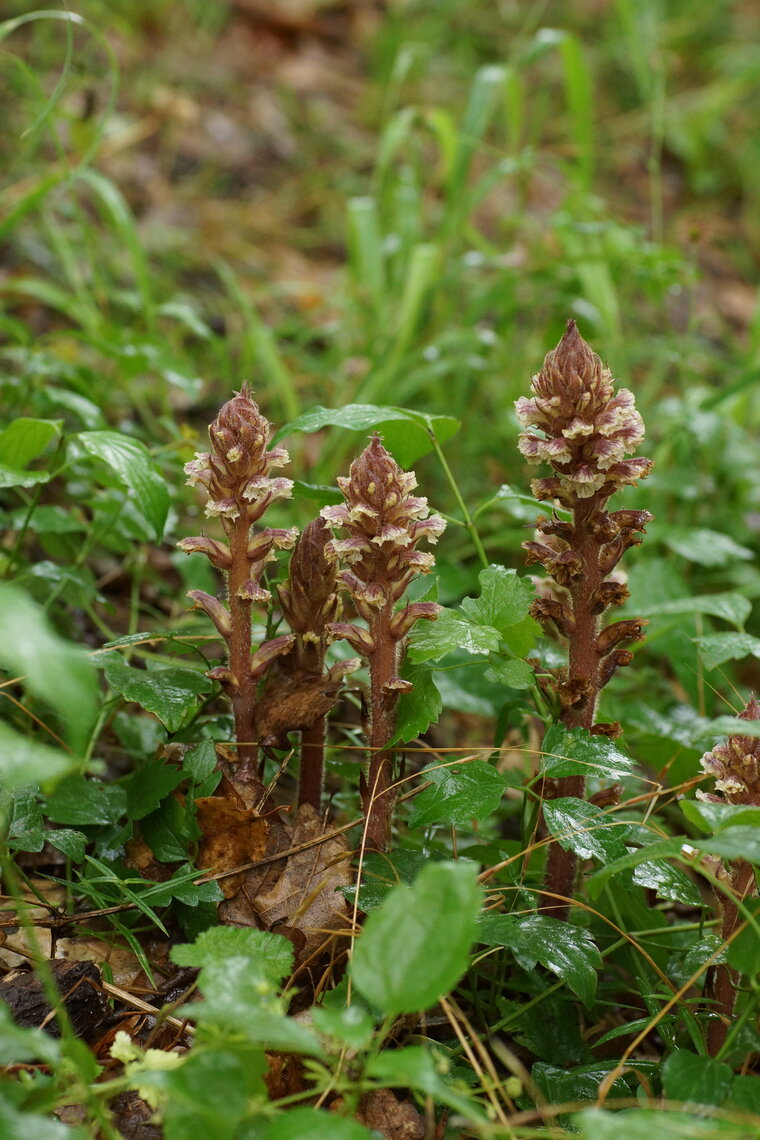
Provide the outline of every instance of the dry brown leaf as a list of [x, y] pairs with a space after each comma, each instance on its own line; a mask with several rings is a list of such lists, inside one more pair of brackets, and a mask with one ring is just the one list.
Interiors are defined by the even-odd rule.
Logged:
[[[239, 806], [222, 796], [215, 796], [196, 799], [197, 821], [202, 833], [198, 857], [200, 867], [220, 873], [266, 856], [271, 821], [249, 808]], [[226, 899], [235, 896], [243, 884], [244, 872], [220, 879], [219, 884]]]
[[375, 1089], [364, 1095], [361, 1099], [357, 1113], [357, 1118], [360, 1123], [371, 1129], [378, 1131], [388, 1140], [423, 1140], [425, 1133], [425, 1126], [423, 1118], [413, 1104], [407, 1101], [400, 1102], [390, 1089]]

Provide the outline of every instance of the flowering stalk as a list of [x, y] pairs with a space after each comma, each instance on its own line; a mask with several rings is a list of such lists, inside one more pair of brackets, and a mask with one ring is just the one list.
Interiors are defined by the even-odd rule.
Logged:
[[223, 572], [227, 580], [227, 603], [199, 589], [188, 592], [196, 607], [207, 614], [228, 646], [228, 664], [209, 670], [208, 676], [220, 682], [233, 703], [239, 772], [251, 783], [255, 796], [263, 795], [264, 787], [257, 772], [256, 693], [258, 683], [274, 659], [290, 650], [293, 636], [278, 637], [261, 644], [252, 655], [251, 604], [269, 606], [271, 595], [259, 582], [265, 565], [275, 557], [275, 551], [294, 546], [298, 530], [264, 528], [252, 535], [251, 530], [275, 500], [291, 496], [292, 482], [285, 478], [273, 478], [269, 471], [288, 462], [287, 452], [279, 448], [267, 450], [270, 426], [253, 400], [247, 383], [239, 393], [227, 402], [209, 428], [211, 452], [198, 454], [185, 467], [189, 485], [201, 484], [207, 491], [206, 516], [219, 518], [228, 542], [222, 542], [203, 536], [183, 539], [177, 546], [186, 553], [202, 552], [215, 568]]
[[446, 526], [441, 516], [429, 515], [428, 500], [410, 495], [417, 483], [413, 472], [404, 472], [375, 435], [365, 450], [351, 465], [349, 476], [337, 480], [346, 502], [322, 509], [321, 515], [331, 527], [341, 528], [348, 537], [330, 541], [325, 549], [327, 557], [344, 566], [338, 577], [367, 628], [348, 622], [332, 622], [328, 628], [332, 637], [345, 639], [368, 662], [370, 674], [370, 758], [367, 776], [362, 776], [361, 792], [365, 816], [367, 846], [384, 851], [389, 844], [392, 803], [393, 752], [388, 746], [394, 735], [396, 706], [399, 696], [413, 686], [399, 677], [403, 643], [413, 625], [420, 619], [435, 620], [441, 607], [434, 603], [410, 603], [395, 609], [412, 580], [419, 574], [431, 572], [434, 555], [415, 549], [423, 538], [434, 544]]
[[[619, 725], [594, 724], [599, 693], [619, 667], [629, 664], [633, 655], [622, 643], [642, 639], [646, 622], [638, 618], [615, 622], [600, 629], [600, 617], [608, 607], [622, 604], [630, 594], [625, 585], [611, 574], [627, 549], [640, 543], [639, 533], [653, 517], [646, 510], [606, 510], [607, 500], [625, 484], [634, 484], [649, 473], [652, 463], [646, 458], [625, 458], [634, 452], [644, 437], [644, 427], [630, 391], [621, 388], [615, 394], [611, 374], [580, 336], [572, 319], [557, 347], [546, 356], [542, 369], [532, 380], [532, 396], [516, 401], [517, 417], [523, 430], [518, 447], [530, 464], [549, 463], [553, 475], [532, 481], [533, 493], [538, 500], [552, 500], [571, 511], [572, 520], [538, 518], [538, 540], [524, 543], [528, 563], [540, 563], [556, 584], [555, 596], [537, 598], [532, 615], [545, 625], [552, 624], [568, 642], [568, 669], [558, 688], [562, 723], [568, 728], [581, 727], [598, 734], [618, 735]], [[568, 908], [551, 896], [571, 897], [576, 873], [576, 856], [555, 843], [550, 848], [547, 866], [545, 903], [561, 918]], [[581, 775], [546, 781], [545, 797], [584, 797], [585, 783]]]
[[[698, 791], [697, 798], [711, 802], [760, 806], [760, 738], [733, 734], [726, 742], [703, 755], [700, 761], [703, 771], [715, 779], [715, 794]], [[732, 1020], [739, 974], [725, 963], [713, 967], [708, 978], [707, 991], [713, 1002], [712, 1009], [716, 1016], [710, 1022], [708, 1030], [708, 1053], [715, 1058], [725, 1042], [728, 1026]], [[722, 914], [721, 936], [726, 943], [732, 938], [741, 921], [740, 905], [744, 899], [755, 892], [755, 873], [753, 865], [742, 859], [732, 859], [728, 872], [721, 864], [718, 868], [718, 878], [728, 879], [730, 893], [715, 892], [717, 907]], [[753, 694], [739, 717], [744, 720], [760, 720], [760, 704]]]
[[[317, 518], [307, 525], [297, 542], [290, 560], [289, 584], [280, 588], [279, 595], [283, 613], [294, 635], [294, 643], [290, 654], [279, 662], [288, 673], [285, 683], [293, 692], [293, 706], [289, 727], [301, 729], [301, 760], [298, 797], [298, 806], [307, 803], [319, 812], [322, 797], [326, 716], [332, 706], [344, 675], [360, 665], [357, 659], [340, 662], [325, 671], [328, 626], [339, 616], [339, 602], [335, 563], [328, 559], [325, 548], [330, 538], [330, 531], [323, 519]], [[273, 695], [277, 704], [283, 704], [278, 685], [273, 684]]]

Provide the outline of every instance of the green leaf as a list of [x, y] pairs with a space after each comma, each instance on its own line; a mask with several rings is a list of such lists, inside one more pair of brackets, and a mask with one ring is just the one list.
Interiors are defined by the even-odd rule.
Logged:
[[312, 1140], [370, 1140], [376, 1133], [371, 1133], [356, 1121], [333, 1113], [308, 1107], [297, 1107], [290, 1109], [276, 1117], [259, 1135], [257, 1140]]
[[147, 762], [123, 781], [123, 785], [127, 794], [127, 816], [133, 820], [140, 820], [154, 811], [165, 797], [169, 795], [184, 779], [184, 773], [176, 768], [160, 762]]
[[602, 958], [588, 931], [547, 916], [533, 914], [523, 916], [486, 914], [481, 916], [478, 925], [478, 941], [490, 946], [502, 946], [510, 948], [522, 969], [531, 970], [539, 963], [562, 979], [587, 1007], [591, 1006], [596, 992], [597, 974], [602, 965]]
[[464, 826], [473, 820], [481, 821], [497, 809], [507, 783], [506, 777], [484, 760], [474, 760], [446, 765], [430, 765], [420, 772], [420, 779], [430, 781], [432, 786], [424, 789], [415, 799], [413, 810], [409, 822], [410, 827], [424, 826], [433, 823], [444, 823], [453, 826]]
[[263, 1049], [236, 1041], [234, 1048], [223, 1049], [217, 1041], [211, 1050], [193, 1049], [176, 1068], [151, 1070], [138, 1074], [134, 1080], [139, 1094], [143, 1089], [158, 1088], [165, 1094], [164, 1133], [165, 1140], [196, 1140], [199, 1135], [205, 1140], [227, 1140], [238, 1131], [236, 1126], [246, 1115], [251, 1102], [262, 1103], [267, 1097], [264, 1077], [268, 1064]]
[[31, 783], [40, 784], [47, 788], [77, 771], [82, 766], [80, 761], [61, 750], [46, 746], [17, 733], [7, 725], [0, 722], [0, 784], [5, 791], [13, 791]]
[[729, 859], [742, 859], [754, 864], [760, 864], [760, 830], [753, 826], [736, 825], [725, 829], [719, 834], [703, 840], [692, 840], [691, 844], [697, 849]]
[[87, 839], [81, 832], [69, 829], [61, 830], [45, 830], [44, 839], [54, 847], [76, 862], [82, 862], [85, 858]]
[[707, 595], [696, 595], [648, 603], [645, 595], [637, 603], [637, 610], [643, 616], [694, 614], [700, 614], [718, 617], [742, 629], [751, 611], [752, 604], [744, 595], [734, 592], [724, 592]]
[[228, 1031], [240, 1032], [251, 1043], [263, 1045], [272, 1050], [321, 1056], [323, 1051], [317, 1037], [302, 1024], [287, 1016], [266, 972], [266, 966], [247, 956], [225, 956], [218, 960], [211, 960], [202, 969], [199, 985], [204, 995], [202, 1002], [182, 1007], [179, 1015], [190, 1017], [202, 1024], [215, 1025]]
[[671, 524], [663, 533], [663, 540], [666, 546], [676, 554], [690, 561], [705, 567], [726, 566], [738, 559], [751, 559], [755, 556], [750, 549], [738, 543], [728, 535], [711, 529], [676, 526]]
[[85, 1132], [79, 1127], [72, 1128], [55, 1120], [32, 1113], [19, 1111], [9, 1103], [0, 1101], [0, 1134], [4, 1140], [29, 1140], [30, 1136], [37, 1140], [85, 1140]]
[[450, 416], [430, 415], [396, 407], [359, 404], [351, 404], [338, 409], [329, 409], [317, 406], [303, 413], [276, 433], [272, 441], [272, 445], [296, 431], [310, 433], [327, 426], [336, 426], [362, 432], [373, 429], [382, 434], [385, 445], [401, 466], [407, 468], [422, 456], [434, 449], [431, 434], [442, 444], [459, 430], [461, 422]]
[[678, 857], [681, 853], [683, 841], [680, 837], [671, 839], [661, 840], [629, 852], [624, 856], [607, 865], [600, 868], [587, 878], [586, 883], [587, 890], [592, 898], [597, 897], [610, 878], [619, 873], [637, 866], [641, 863], [656, 859]]
[[456, 983], [467, 968], [469, 951], [475, 936], [475, 924], [483, 893], [476, 883], [476, 867], [466, 863], [432, 863], [424, 867], [412, 886], [398, 886], [391, 891], [380, 908], [369, 915], [354, 951], [351, 974], [358, 991], [383, 1014], [392, 1015], [421, 1011], [430, 1007]]
[[27, 1061], [37, 1060], [52, 1064], [57, 1063], [60, 1057], [60, 1042], [41, 1029], [22, 1028], [16, 1025], [5, 1002], [0, 1002], [0, 1065], [4, 1066]]
[[430, 660], [436, 660], [459, 648], [473, 654], [485, 654], [498, 649], [501, 639], [499, 632], [494, 628], [473, 623], [452, 610], [444, 609], [438, 615], [436, 621], [418, 622], [412, 630], [408, 652], [408, 660], [415, 664]]
[[402, 672], [402, 677], [413, 684], [413, 691], [401, 694], [396, 711], [396, 733], [391, 743], [406, 742], [411, 741], [426, 731], [431, 723], [437, 722], [442, 706], [442, 700], [431, 669], [423, 665], [406, 664]]
[[734, 1075], [730, 1066], [712, 1058], [701, 1056], [683, 1049], [676, 1049], [663, 1063], [662, 1070], [663, 1092], [667, 1098], [682, 1103], [720, 1107], [730, 1095]]
[[[2, 584], [0, 588], [0, 666], [12, 676], [23, 677], [25, 688], [55, 712], [60, 719], [62, 733], [74, 752], [84, 753], [97, 715], [99, 698], [96, 673], [87, 655], [77, 647], [59, 637], [51, 627], [43, 610], [34, 603], [25, 592], [12, 585]], [[26, 782], [32, 782], [37, 776], [30, 776]]]
[[644, 1110], [635, 1109], [615, 1112], [592, 1108], [572, 1115], [572, 1124], [580, 1129], [581, 1140], [750, 1140], [745, 1123], [705, 1118], [683, 1112], [673, 1112], [662, 1109]]
[[747, 656], [760, 657], [760, 639], [743, 632], [726, 632], [707, 636], [697, 639], [697, 644], [701, 647], [703, 664], [707, 670], [713, 669], [729, 660], [740, 660]]
[[42, 454], [50, 442], [61, 435], [62, 421], [37, 419], [21, 417], [12, 422], [0, 435], [0, 487], [27, 486], [46, 481], [51, 477], [47, 471], [26, 471], [28, 464]]
[[760, 829], [760, 808], [742, 804], [733, 804], [696, 800], [687, 800], [680, 803], [681, 810], [688, 820], [705, 832], [716, 832], [739, 825], [753, 826]]
[[533, 667], [521, 659], [508, 659], [491, 656], [489, 660], [489, 666], [485, 673], [486, 679], [513, 689], [524, 690], [535, 684], [535, 673]]
[[198, 838], [198, 829], [189, 817], [186, 809], [174, 798], [167, 798], [158, 809], [141, 819], [140, 830], [144, 839], [157, 859], [164, 862], [185, 861], [188, 856], [188, 848], [190, 841]]
[[682, 869], [664, 861], [644, 861], [633, 870], [633, 881], [643, 887], [655, 890], [657, 898], [668, 901], [678, 901], [688, 906], [699, 907], [704, 906], [704, 901], [697, 887]]
[[374, 1020], [364, 1006], [355, 1001], [351, 1005], [339, 1008], [332, 1008], [325, 1006], [312, 1006], [311, 1015], [313, 1024], [322, 1035], [335, 1039], [355, 1051], [362, 1051], [367, 1048], [375, 1032]]
[[533, 584], [526, 578], [519, 577], [515, 569], [508, 569], [500, 565], [493, 564], [479, 572], [479, 581], [481, 588], [481, 595], [477, 598], [463, 598], [461, 605], [462, 610], [474, 623], [496, 628], [504, 639], [508, 641], [508, 632], [510, 628], [523, 620], [528, 614], [535, 592]]
[[592, 734], [581, 728], [569, 730], [557, 722], [549, 728], [544, 739], [542, 772], [554, 778], [578, 775], [608, 778], [633, 774], [635, 762], [625, 755], [609, 738]]
[[[422, 868], [429, 863], [429, 858], [420, 851], [399, 849], [391, 855], [369, 852], [365, 855], [361, 883], [358, 891], [360, 911], [367, 913], [380, 907], [391, 890], [400, 883], [412, 884]], [[357, 888], [353, 886], [342, 888], [343, 895], [352, 904], [357, 896]]]
[[108, 653], [101, 658], [107, 680], [110, 686], [127, 700], [138, 704], [147, 711], [156, 715], [170, 733], [178, 732], [188, 714], [197, 708], [198, 698], [212, 689], [213, 683], [200, 672], [182, 667], [168, 667], [151, 670], [138, 669], [125, 663], [117, 653]]
[[121, 786], [114, 784], [107, 784], [94, 780], [86, 780], [81, 775], [70, 776], [61, 782], [47, 799], [46, 812], [51, 820], [70, 825], [114, 825], [126, 814], [126, 792]]
[[106, 464], [130, 491], [133, 504], [154, 530], [157, 541], [161, 541], [169, 507], [169, 496], [165, 481], [156, 470], [146, 448], [136, 440], [114, 431], [89, 431], [80, 433], [72, 438], [82, 445], [90, 455]]
[[625, 842], [630, 836], [630, 826], [585, 800], [572, 797], [565, 797], [546, 801], [543, 806], [545, 822], [552, 835], [563, 849], [573, 851], [583, 859], [594, 858], [605, 864], [626, 854]]
[[384, 1050], [368, 1060], [365, 1074], [380, 1086], [394, 1088], [410, 1088], [432, 1098], [435, 1103], [445, 1105], [469, 1120], [485, 1121], [486, 1117], [481, 1107], [467, 1095], [466, 1087], [456, 1090], [446, 1079], [450, 1069], [450, 1063], [444, 1054], [433, 1047], [409, 1046], [396, 1050]]
[[760, 918], [760, 903], [757, 898], [745, 899], [740, 914], [741, 920], [748, 919], [747, 925], [740, 932], [730, 944], [727, 951], [727, 959], [730, 965], [741, 972], [746, 979], [754, 981], [760, 973], [760, 940], [758, 923]]
[[[531, 1075], [549, 1104], [576, 1104], [595, 1100], [601, 1083], [607, 1076], [615, 1062], [597, 1062], [568, 1069], [544, 1062], [537, 1062], [532, 1066]], [[630, 1090], [624, 1078], [617, 1078], [612, 1086], [611, 1093], [613, 1097], [630, 1096]], [[629, 1140], [629, 1133], [619, 1132], [615, 1140]], [[641, 1067], [646, 1067], [651, 1071], [653, 1066], [644, 1062]]]
[[211, 776], [216, 771], [217, 758], [215, 745], [213, 741], [202, 741], [191, 748], [185, 753], [182, 763], [183, 770], [192, 778], [195, 783], [201, 784]]
[[281, 935], [249, 928], [214, 927], [201, 933], [193, 944], [178, 944], [171, 949], [170, 956], [174, 963], [183, 967], [206, 967], [213, 964], [223, 964], [229, 958], [249, 958], [255, 965], [255, 971], [260, 972], [273, 983], [277, 983], [292, 972], [294, 951], [292, 942]]

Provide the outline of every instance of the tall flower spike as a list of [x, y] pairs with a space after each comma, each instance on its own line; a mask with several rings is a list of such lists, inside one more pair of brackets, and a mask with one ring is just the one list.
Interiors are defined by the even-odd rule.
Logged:
[[[571, 522], [556, 516], [538, 519], [535, 540], [524, 543], [528, 564], [540, 563], [559, 589], [558, 603], [539, 597], [531, 610], [536, 620], [556, 627], [569, 644], [567, 675], [558, 687], [562, 722], [569, 728], [581, 727], [594, 732], [616, 735], [620, 726], [593, 724], [599, 693], [617, 669], [633, 660], [630, 652], [621, 648], [621, 642], [641, 639], [646, 622], [638, 618], [610, 624], [600, 631], [600, 616], [610, 607], [622, 604], [628, 596], [627, 586], [613, 572], [625, 551], [641, 541], [639, 534], [653, 517], [645, 510], [608, 511], [605, 504], [618, 489], [648, 475], [652, 465], [648, 458], [630, 458], [644, 437], [644, 426], [630, 391], [622, 388], [615, 392], [611, 373], [578, 333], [576, 324], [571, 319], [562, 338], [531, 383], [532, 395], [516, 401], [517, 417], [523, 430], [518, 447], [530, 464], [548, 463], [553, 474], [531, 481], [536, 499], [554, 501], [571, 512]], [[546, 902], [560, 918], [568, 908], [549, 894], [570, 896], [576, 871], [575, 855], [553, 843], [548, 856]], [[584, 796], [583, 777], [568, 777], [546, 782], [546, 797]]]
[[367, 845], [383, 851], [389, 843], [392, 802], [392, 753], [387, 747], [394, 734], [396, 704], [401, 693], [412, 686], [399, 677], [403, 640], [418, 619], [435, 620], [441, 607], [434, 603], [408, 603], [396, 611], [395, 607], [415, 576], [433, 569], [434, 555], [415, 549], [422, 539], [435, 543], [446, 526], [441, 516], [430, 515], [427, 500], [411, 494], [417, 485], [414, 473], [402, 471], [376, 435], [350, 468], [349, 476], [337, 480], [346, 502], [322, 509], [321, 516], [332, 527], [341, 529], [348, 537], [332, 540], [325, 549], [326, 556], [344, 567], [338, 576], [367, 628], [348, 622], [333, 622], [329, 628], [333, 638], [345, 638], [369, 664], [371, 685], [370, 760], [367, 778], [362, 777], [362, 798], [365, 812]]
[[251, 535], [251, 527], [258, 522], [274, 501], [291, 496], [292, 481], [271, 475], [271, 470], [288, 462], [287, 452], [279, 448], [267, 449], [270, 425], [253, 400], [247, 384], [224, 405], [209, 429], [211, 451], [198, 454], [185, 467], [189, 485], [201, 485], [207, 492], [206, 516], [219, 518], [226, 537], [226, 543], [204, 537], [185, 538], [177, 545], [186, 553], [201, 552], [227, 576], [228, 605], [200, 590], [191, 591], [189, 597], [209, 616], [228, 645], [228, 666], [211, 671], [224, 687], [233, 704], [240, 768], [257, 794], [265, 791], [256, 770], [256, 689], [259, 680], [274, 659], [290, 650], [294, 638], [284, 636], [261, 644], [252, 658], [251, 603], [268, 605], [272, 596], [259, 582], [265, 566], [276, 557], [274, 552], [294, 546], [298, 530], [264, 528]]
[[[760, 807], [760, 738], [737, 733], [703, 755], [700, 763], [704, 772], [715, 779], [715, 794], [698, 790], [696, 796], [704, 801]], [[711, 970], [707, 980], [706, 993], [712, 1000], [713, 1017], [708, 1026], [708, 1051], [713, 1058], [719, 1053], [725, 1041], [728, 1027], [732, 1023], [739, 975], [726, 964], [719, 964]], [[726, 943], [732, 938], [741, 920], [740, 903], [756, 889], [754, 866], [741, 858], [732, 859], [728, 875], [719, 864], [717, 877], [721, 882], [727, 877], [729, 881], [729, 892], [715, 891], [717, 908], [722, 914], [721, 936]], [[760, 704], [753, 694], [738, 718], [747, 721], [760, 721]]]

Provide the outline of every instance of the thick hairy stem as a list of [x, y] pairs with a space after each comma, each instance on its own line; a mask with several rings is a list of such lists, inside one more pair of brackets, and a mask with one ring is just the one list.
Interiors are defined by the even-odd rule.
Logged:
[[[562, 723], [569, 729], [580, 727], [590, 730], [594, 722], [600, 687], [597, 641], [599, 618], [595, 594], [605, 577], [599, 567], [600, 540], [588, 525], [588, 517], [597, 505], [594, 496], [579, 502], [575, 509], [571, 546], [580, 558], [582, 570], [570, 587], [574, 624], [569, 633], [568, 690], [573, 693], [577, 685], [580, 698], [565, 708], [561, 716]], [[565, 919], [570, 905], [553, 896], [572, 897], [577, 871], [577, 855], [571, 850], [565, 850], [555, 841], [549, 848], [545, 877], [545, 893], [541, 900], [543, 908], [551, 911], [552, 916]], [[581, 775], [556, 778], [550, 785], [549, 798], [574, 797], [585, 798], [585, 778]]]
[[324, 758], [326, 723], [326, 717], [320, 717], [308, 728], [301, 732], [301, 761], [298, 792], [298, 806], [309, 803], [318, 813], [321, 808], [324, 774]]
[[[719, 964], [711, 970], [706, 989], [707, 996], [712, 999], [711, 1010], [715, 1015], [709, 1023], [707, 1042], [710, 1057], [716, 1057], [724, 1045], [734, 1009], [739, 973], [725, 964]], [[755, 874], [753, 865], [737, 859], [733, 865], [730, 883], [734, 898], [717, 895], [723, 916], [721, 934], [724, 941], [730, 940], [741, 921], [740, 902], [755, 890]]]
[[387, 605], [372, 623], [370, 630], [374, 645], [372, 653], [368, 656], [371, 682], [371, 727], [369, 743], [371, 749], [367, 777], [362, 782], [362, 799], [366, 823], [366, 846], [379, 851], [385, 851], [390, 844], [393, 797], [391, 790], [393, 773], [393, 750], [384, 747], [393, 736], [395, 725], [395, 710], [398, 694], [388, 687], [396, 678], [398, 649], [390, 634], [391, 605]]
[[231, 631], [229, 642], [229, 666], [234, 680], [231, 695], [234, 715], [239, 773], [247, 779], [257, 796], [264, 794], [264, 786], [257, 772], [258, 754], [255, 721], [256, 695], [256, 682], [251, 676], [251, 602], [237, 593], [248, 579], [250, 572], [248, 557], [248, 525], [242, 517], [232, 523], [229, 536], [232, 562], [228, 578]]

